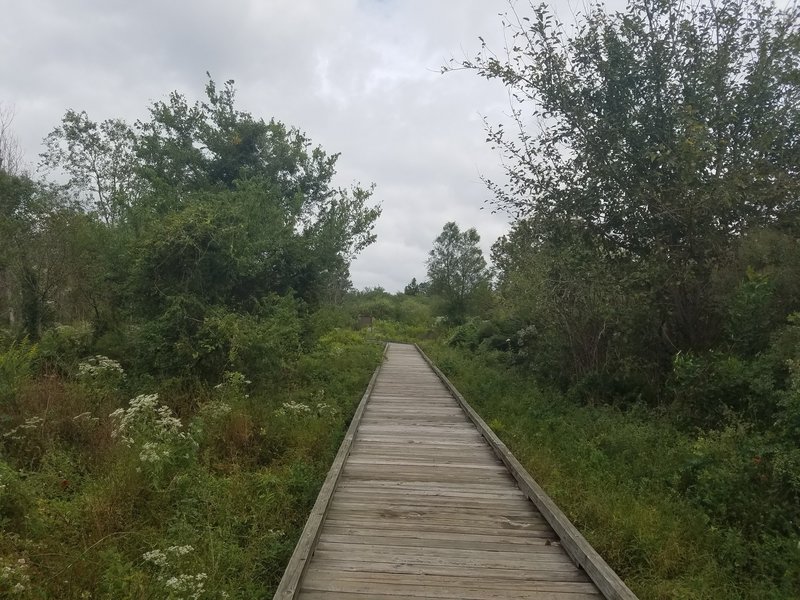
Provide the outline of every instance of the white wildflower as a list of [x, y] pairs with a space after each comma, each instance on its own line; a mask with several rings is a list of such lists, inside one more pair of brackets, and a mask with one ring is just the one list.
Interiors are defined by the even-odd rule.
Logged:
[[173, 553], [177, 556], [182, 556], [190, 553], [194, 551], [193, 546], [189, 545], [184, 545], [182, 546], [171, 546], [167, 548], [167, 552]]
[[34, 429], [40, 427], [44, 423], [44, 419], [38, 416], [34, 416], [27, 419], [25, 421], [20, 427], [22, 429]]
[[3, 437], [15, 440], [20, 440], [24, 438], [27, 433], [40, 427], [44, 423], [44, 419], [38, 416], [34, 416], [26, 419], [23, 423], [12, 429], [4, 433]]
[[158, 438], [168, 438], [177, 436], [180, 432], [182, 425], [181, 421], [173, 415], [171, 409], [167, 406], [158, 404], [158, 394], [151, 394], [147, 395], [140, 395], [131, 400], [128, 409], [117, 409], [109, 415], [115, 422], [115, 426], [111, 434], [113, 438], [118, 438], [128, 446], [132, 446], [135, 434], [145, 432]]
[[329, 404], [322, 402], [316, 404], [316, 411], [319, 416], [324, 416], [326, 415], [331, 416], [335, 416], [338, 412], [336, 408], [329, 405]]
[[282, 407], [275, 412], [281, 416], [286, 414], [298, 416], [307, 415], [311, 413], [311, 408], [307, 404], [291, 401], [282, 403]]
[[24, 558], [20, 558], [15, 561], [12, 559], [4, 559], [0, 558], [0, 564], [2, 564], [2, 568], [0, 568], [0, 582], [4, 583], [3, 587], [8, 586], [13, 593], [20, 594], [26, 590], [30, 580], [30, 576], [28, 572], [28, 561]]
[[142, 559], [153, 564], [160, 567], [165, 567], [168, 563], [168, 559], [165, 553], [160, 550], [156, 549], [148, 552], [146, 552], [142, 555]]
[[169, 450], [154, 442], [145, 442], [142, 446], [139, 457], [142, 462], [155, 463], [169, 457]]
[[170, 577], [164, 581], [165, 587], [171, 592], [187, 593], [189, 598], [196, 600], [203, 594], [207, 575], [206, 573], [199, 573], [194, 575], [186, 574], [182, 574]]
[[220, 419], [231, 412], [232, 408], [228, 403], [220, 401], [211, 401], [206, 403], [201, 407], [200, 411], [203, 416], [212, 420]]
[[119, 362], [102, 355], [96, 355], [79, 364], [78, 369], [78, 376], [84, 378], [96, 378], [109, 375], [120, 376], [124, 376], [124, 371]]

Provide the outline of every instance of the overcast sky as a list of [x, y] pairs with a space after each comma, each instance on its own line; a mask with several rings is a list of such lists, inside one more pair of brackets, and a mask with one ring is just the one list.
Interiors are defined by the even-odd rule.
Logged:
[[[14, 130], [31, 165], [36, 163], [42, 139], [59, 121], [66, 109], [86, 110], [95, 121], [117, 116], [131, 121], [145, 116], [148, 104], [177, 89], [193, 100], [202, 96], [208, 70], [217, 82], [235, 79], [239, 107], [267, 120], [272, 117], [302, 129], [328, 152], [340, 152], [338, 184], [376, 183], [375, 200], [383, 205], [383, 214], [376, 228], [378, 239], [351, 267], [355, 287], [382, 286], [391, 291], [401, 290], [411, 278], [424, 279], [426, 254], [446, 221], [478, 229], [485, 252], [508, 227], [507, 219], [484, 208], [489, 195], [479, 176], [502, 178], [499, 158], [485, 143], [482, 116], [496, 123], [509, 111], [504, 87], [463, 71], [441, 76], [439, 69], [449, 59], [475, 55], [482, 35], [493, 48], [503, 48], [499, 13], [508, 9], [505, 0], [157, 0], [0, 0], [0, 103], [15, 106]], [[556, 8], [568, 10], [566, 1]]]

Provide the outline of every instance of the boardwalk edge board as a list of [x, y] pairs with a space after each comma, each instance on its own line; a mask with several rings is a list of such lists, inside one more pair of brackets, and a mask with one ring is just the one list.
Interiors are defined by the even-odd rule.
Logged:
[[375, 370], [355, 412], [349, 427], [323, 484], [310, 514], [272, 600], [289, 600], [295, 598], [299, 590], [299, 583], [312, 556], [322, 529], [322, 525], [327, 514], [333, 494], [351, 448], [363, 414], [387, 354], [388, 344], [385, 343], [381, 362]]
[[639, 600], [636, 596], [582, 535], [509, 450], [441, 371], [422, 350], [416, 343], [416, 349], [453, 396], [501, 461], [505, 464], [518, 484], [520, 489], [536, 507], [560, 538], [562, 546], [575, 563], [581, 567], [608, 600]]

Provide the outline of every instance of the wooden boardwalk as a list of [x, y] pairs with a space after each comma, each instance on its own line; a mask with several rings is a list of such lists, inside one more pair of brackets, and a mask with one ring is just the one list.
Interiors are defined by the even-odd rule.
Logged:
[[[549, 513], [547, 519], [531, 500], [531, 492], [512, 475], [517, 463], [499, 459], [493, 441], [462, 405], [463, 401], [426, 361], [413, 345], [389, 344], [385, 361], [368, 389], [285, 574], [275, 598], [376, 600], [396, 598], [591, 600], [602, 598], [636, 598], [617, 578], [610, 587], [603, 577], [616, 577], [600, 559], [600, 589], [587, 574], [598, 567], [582, 568], [575, 563], [586, 563], [580, 549], [571, 557], [562, 545], [563, 529]], [[579, 546], [592, 552], [581, 536]], [[562, 531], [559, 537], [550, 522]]]

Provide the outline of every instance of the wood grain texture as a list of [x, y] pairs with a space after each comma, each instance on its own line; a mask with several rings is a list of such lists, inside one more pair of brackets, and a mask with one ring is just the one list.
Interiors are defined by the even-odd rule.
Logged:
[[575, 540], [562, 538], [571, 533], [546, 502], [544, 511], [537, 509], [535, 489], [517, 472], [522, 466], [502, 455], [486, 432], [492, 433], [415, 345], [388, 344], [385, 360], [368, 390], [322, 490], [275, 598], [311, 600], [351, 599], [372, 600], [409, 598], [583, 600], [606, 598], [633, 600], [634, 595], [610, 595], [597, 581], [596, 563], [585, 559], [590, 553], [583, 547], [574, 555]]

